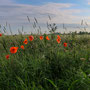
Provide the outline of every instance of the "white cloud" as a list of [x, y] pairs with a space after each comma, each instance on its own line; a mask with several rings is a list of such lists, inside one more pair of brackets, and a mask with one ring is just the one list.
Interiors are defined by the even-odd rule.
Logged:
[[[74, 14], [82, 12], [80, 10], [66, 9], [74, 5], [70, 4], [66, 4], [58, 3], [49, 3], [44, 5], [38, 6], [32, 5], [18, 4], [2, 5], [0, 7], [0, 16], [5, 18], [6, 20], [11, 22], [12, 23], [18, 23], [23, 22], [21, 23], [25, 22], [26, 18], [26, 16], [29, 16], [31, 20], [35, 17], [37, 17], [39, 19], [40, 23], [46, 22], [48, 20], [47, 16], [50, 15], [56, 23], [59, 23], [63, 21], [64, 23], [64, 21], [68, 23], [70, 23], [70, 17], [72, 22], [73, 16], [74, 18], [77, 17], [72, 14], [76, 13]], [[62, 20], [59, 20], [60, 19]]]
[[88, 4], [89, 6], [90, 4], [90, 0], [87, 0]]
[[12, 27], [13, 25], [15, 30], [18, 27], [23, 25], [23, 26], [27, 27], [28, 31], [29, 29], [30, 28], [28, 24], [27, 17], [28, 16], [29, 16], [32, 23], [34, 19], [32, 18], [36, 17], [41, 25], [41, 27], [45, 28], [44, 27], [44, 26], [48, 20], [48, 16], [49, 14], [52, 18], [52, 22], [54, 22], [58, 24], [63, 23], [78, 23], [82, 20], [83, 16], [78, 16], [75, 14], [81, 14], [79, 13], [84, 12], [84, 10], [76, 9], [72, 9], [70, 8], [74, 6], [74, 4], [66, 3], [67, 4], [59, 3], [50, 3], [38, 6], [34, 5], [20, 4], [16, 4], [14, 3], [10, 0], [3, 0], [2, 3], [1, 5], [0, 3], [0, 24], [5, 23], [6, 21], [11, 24]]
[[13, 3], [12, 0], [0, 0], [0, 5], [5, 5]]

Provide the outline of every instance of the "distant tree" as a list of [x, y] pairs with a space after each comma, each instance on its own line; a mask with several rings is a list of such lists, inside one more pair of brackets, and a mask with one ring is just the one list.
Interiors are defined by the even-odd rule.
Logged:
[[81, 35], [84, 34], [90, 34], [90, 32], [79, 31], [81, 32], [77, 33]]

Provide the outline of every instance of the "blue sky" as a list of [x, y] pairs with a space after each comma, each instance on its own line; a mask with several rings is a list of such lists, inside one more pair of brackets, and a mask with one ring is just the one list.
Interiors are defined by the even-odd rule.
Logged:
[[[90, 0], [0, 0], [0, 25], [5, 26], [6, 22], [7, 22], [8, 26], [10, 24], [12, 28], [14, 33], [17, 33], [18, 28], [20, 31], [23, 25], [24, 29], [26, 30], [24, 31], [28, 33], [33, 32], [37, 32], [33, 29], [32, 25], [34, 21], [34, 17], [36, 17], [38, 20], [40, 27], [41, 25], [42, 31], [43, 32], [45, 32], [47, 30], [46, 25], [47, 20], [49, 22], [48, 16], [49, 14], [52, 18], [52, 22], [56, 23], [60, 29], [61, 28], [63, 27], [60, 27], [64, 22], [65, 24], [74, 26], [75, 24], [76, 28], [78, 24], [79, 25], [82, 19], [83, 19], [85, 23], [86, 22], [87, 22], [89, 26], [90, 22]], [[27, 19], [27, 16], [29, 16], [30, 20], [31, 20], [30, 25]], [[9, 33], [9, 29], [7, 25], [7, 30]], [[68, 31], [72, 29], [70, 28], [69, 28]], [[63, 32], [63, 30], [60, 31]], [[88, 30], [89, 32], [89, 29]]]
[[49, 2], [60, 3], [68, 3], [81, 4], [85, 4], [85, 2], [87, 5], [87, 2], [84, 1], [86, 0], [15, 0], [17, 4], [18, 3], [27, 4], [39, 5], [44, 4]]

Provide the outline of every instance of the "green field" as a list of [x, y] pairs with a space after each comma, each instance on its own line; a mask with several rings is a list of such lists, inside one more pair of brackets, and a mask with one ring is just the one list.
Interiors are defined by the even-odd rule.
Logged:
[[[39, 39], [39, 35], [32, 35], [34, 36], [34, 40], [32, 41], [29, 40], [28, 35], [26, 36], [25, 35], [7, 36], [2, 35], [0, 38], [0, 90], [90, 90], [90, 35], [60, 35], [61, 39], [61, 42], [58, 44], [56, 40], [57, 39], [57, 35], [48, 35], [50, 39], [51, 40], [46, 40], [46, 34], [44, 34], [44, 39], [42, 40]], [[19, 47], [17, 52], [18, 53], [12, 54], [10, 51], [10, 47]], [[23, 42], [25, 39], [26, 38], [28, 39], [28, 44], [24, 44]], [[5, 58], [6, 55], [10, 54], [10, 58], [8, 59]], [[25, 49], [23, 51], [20, 47], [23, 44]], [[63, 43], [67, 42], [67, 47], [64, 47]]]

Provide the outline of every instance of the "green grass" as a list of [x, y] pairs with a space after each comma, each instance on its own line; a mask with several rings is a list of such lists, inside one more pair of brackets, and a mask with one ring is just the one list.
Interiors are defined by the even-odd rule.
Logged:
[[[0, 37], [0, 90], [90, 90], [90, 35], [61, 35], [61, 42], [59, 45], [56, 41], [56, 35], [53, 35], [53, 37], [55, 38], [51, 39], [51, 35], [49, 35], [50, 39], [50, 41], [47, 41], [44, 37], [44, 40], [40, 40], [38, 35], [34, 35], [34, 39], [31, 43], [29, 40], [28, 36], [20, 35], [16, 36], [4, 36]], [[11, 54], [9, 50], [11, 46], [14, 46], [19, 47], [18, 52], [15, 54]], [[23, 44], [23, 42], [26, 37], [28, 40], [28, 44], [26, 45]], [[64, 41], [68, 43], [68, 46], [66, 47], [63, 46]], [[20, 49], [21, 44], [25, 46], [25, 50]], [[4, 57], [8, 54], [10, 55], [10, 58], [8, 60]]]

